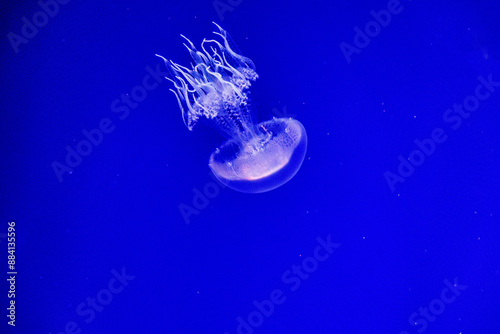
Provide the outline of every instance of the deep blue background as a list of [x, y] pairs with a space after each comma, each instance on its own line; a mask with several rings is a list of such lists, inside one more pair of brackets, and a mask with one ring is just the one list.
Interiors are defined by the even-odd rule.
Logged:
[[[495, 1], [402, 1], [403, 10], [348, 64], [339, 47], [340, 42], [353, 43], [355, 25], [363, 28], [372, 18], [369, 11], [386, 9], [388, 1], [256, 1], [244, 0], [220, 19], [211, 1], [70, 1], [16, 53], [7, 38], [8, 32], [21, 33], [23, 15], [30, 19], [41, 8], [33, 1], [3, 3], [1, 83], [1, 195], [0, 238], [2, 269], [1, 328], [6, 328], [6, 234], [8, 220], [17, 222], [17, 326], [1, 333], [61, 333], [68, 322], [75, 321], [82, 333], [237, 333], [237, 316], [245, 318], [255, 309], [251, 302], [267, 299], [273, 289], [282, 289], [287, 299], [254, 333], [420, 333], [408, 321], [410, 315], [439, 297], [447, 279], [469, 287], [424, 329], [426, 333], [500, 333], [499, 154], [500, 86], [456, 131], [443, 121], [443, 112], [474, 92], [479, 74], [500, 82], [500, 5]], [[110, 108], [113, 101], [142, 83], [148, 65], [153, 68], [162, 62], [154, 56], [156, 52], [185, 65], [190, 61], [179, 34], [187, 35], [196, 45], [213, 34], [212, 20], [221, 24], [231, 35], [244, 55], [255, 61], [259, 77], [252, 90], [260, 121], [287, 112], [302, 122], [308, 132], [309, 144], [305, 162], [297, 175], [285, 185], [265, 194], [251, 195], [224, 189], [186, 225], [177, 205], [192, 205], [194, 187], [201, 190], [211, 180], [207, 163], [209, 155], [224, 139], [208, 126], [187, 131], [166, 80], [122, 120]], [[399, 154], [406, 157], [416, 148], [414, 140], [428, 138], [434, 128], [443, 128], [449, 138], [392, 193], [383, 175], [387, 171], [397, 172]], [[67, 145], [74, 147], [85, 138], [81, 131], [95, 129], [103, 118], [110, 118], [116, 128], [60, 183], [51, 165], [56, 161], [64, 163]], [[294, 293], [281, 279], [283, 273], [313, 254], [319, 236], [342, 244]], [[115, 269], [136, 277], [88, 324], [76, 311], [78, 305], [107, 287]]]

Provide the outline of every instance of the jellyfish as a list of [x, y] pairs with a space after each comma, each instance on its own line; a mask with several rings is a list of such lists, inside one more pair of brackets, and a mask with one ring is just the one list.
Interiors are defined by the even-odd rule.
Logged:
[[186, 41], [185, 45], [193, 61], [190, 67], [180, 65], [159, 55], [163, 59], [171, 77], [166, 78], [173, 83], [174, 89], [170, 89], [175, 95], [182, 114], [183, 121], [189, 130], [202, 121], [206, 121], [215, 128], [228, 139], [210, 155], [209, 166], [212, 172], [221, 183], [234, 190], [246, 193], [260, 193], [272, 190], [284, 184], [294, 177], [303, 163], [307, 148], [307, 135], [304, 126], [298, 121], [292, 118], [276, 118], [258, 123], [251, 104], [250, 93], [250, 84], [258, 78], [254, 63], [249, 58], [242, 56], [227, 32], [214, 23], [219, 30], [213, 33], [222, 39], [220, 41], [203, 39], [200, 52], [189, 39], [181, 35]]

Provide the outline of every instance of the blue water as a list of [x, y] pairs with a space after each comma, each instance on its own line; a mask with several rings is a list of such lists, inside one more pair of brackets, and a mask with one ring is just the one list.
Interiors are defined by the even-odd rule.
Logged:
[[[171, 2], [44, 0], [2, 3], [1, 172], [0, 258], [2, 262], [0, 301], [0, 333], [246, 333], [385, 333], [500, 334], [499, 170], [500, 72], [500, 5], [493, 0], [465, 1], [384, 0], [338, 2], [221, 0]], [[245, 194], [220, 186], [209, 172], [208, 157], [225, 139], [213, 128], [199, 124], [190, 132], [185, 126], [170, 83], [162, 77], [166, 70], [157, 53], [186, 66], [190, 60], [181, 33], [198, 46], [204, 38], [213, 38], [214, 20], [230, 33], [242, 54], [254, 60], [259, 78], [252, 86], [253, 102], [261, 122], [276, 117], [293, 117], [303, 124], [309, 137], [305, 161], [295, 177], [279, 188], [262, 194]], [[9, 221], [15, 226], [15, 273], [7, 275]], [[7, 309], [15, 301], [14, 318]], [[12, 275], [16, 284], [6, 284]], [[16, 297], [7, 297], [12, 288]]]

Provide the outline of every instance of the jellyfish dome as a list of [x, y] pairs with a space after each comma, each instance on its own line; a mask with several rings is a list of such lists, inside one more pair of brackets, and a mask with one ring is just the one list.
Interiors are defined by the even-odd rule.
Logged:
[[[168, 80], [173, 83], [175, 89], [171, 89], [177, 99], [185, 125], [191, 130], [201, 120], [206, 120], [229, 139], [212, 153], [209, 160], [209, 167], [220, 182], [232, 189], [247, 193], [259, 193], [272, 190], [286, 183], [297, 173], [303, 163], [307, 148], [307, 135], [304, 126], [297, 120], [290, 118], [279, 118], [257, 123], [250, 102], [250, 84], [258, 78], [253, 62], [240, 54], [226, 31], [217, 25], [219, 32], [213, 32], [222, 38], [222, 43], [215, 40], [203, 40], [201, 46], [202, 52], [197, 50], [188, 38], [182, 36], [187, 42], [186, 46], [193, 60], [190, 68], [179, 65], [162, 57], [171, 76]], [[205, 48], [210, 44], [210, 52]]]

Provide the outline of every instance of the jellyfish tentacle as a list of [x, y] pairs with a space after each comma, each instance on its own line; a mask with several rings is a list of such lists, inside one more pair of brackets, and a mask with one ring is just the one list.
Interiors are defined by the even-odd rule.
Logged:
[[219, 28], [220, 32], [214, 32], [214, 34], [219, 36], [223, 39], [224, 45], [224, 49], [226, 49], [232, 58], [233, 58], [253, 70], [255, 70], [255, 65], [251, 59], [243, 56], [234, 51], [233, 50], [229, 44], [228, 39], [229, 35], [225, 30], [221, 28], [217, 25]]
[[193, 43], [186, 36], [180, 35], [185, 41], [184, 45], [190, 54], [192, 61], [190, 68], [179, 64], [158, 55], [164, 62], [170, 75], [167, 79], [173, 83], [175, 88], [170, 90], [175, 94], [182, 113], [184, 123], [191, 131], [201, 117], [211, 120], [229, 136], [236, 138], [249, 136], [247, 133], [254, 131], [250, 109], [249, 96], [247, 92], [251, 85], [251, 81], [256, 80], [258, 76], [254, 70], [255, 66], [251, 60], [234, 51], [228, 40], [230, 38], [226, 31], [216, 24], [219, 31], [213, 33], [221, 37], [222, 41], [211, 39], [203, 39], [200, 50], [197, 50]]

